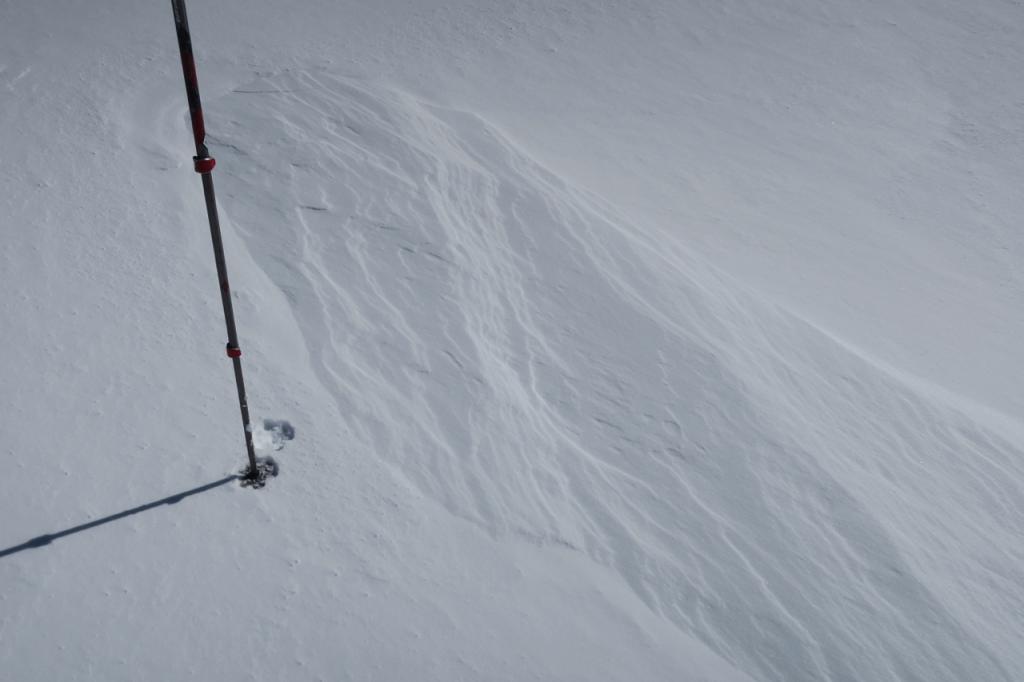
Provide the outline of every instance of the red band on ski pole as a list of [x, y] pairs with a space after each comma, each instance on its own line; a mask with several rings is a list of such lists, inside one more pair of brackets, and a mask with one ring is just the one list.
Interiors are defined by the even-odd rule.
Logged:
[[196, 172], [202, 174], [211, 172], [215, 166], [215, 159], [211, 157], [200, 158], [200, 157], [194, 157], [194, 167]]

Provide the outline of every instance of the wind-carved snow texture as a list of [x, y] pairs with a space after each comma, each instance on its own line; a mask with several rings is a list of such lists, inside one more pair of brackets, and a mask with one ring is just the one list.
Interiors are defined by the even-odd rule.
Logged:
[[291, 303], [316, 373], [335, 400], [339, 440], [377, 455], [453, 514], [500, 536], [572, 549], [618, 572], [647, 605], [751, 675], [763, 680], [1013, 680], [1024, 676], [1024, 652], [1019, 645], [1024, 577], [1022, 452], [970, 420], [922, 395], [812, 327], [764, 303], [677, 246], [655, 242], [645, 231], [618, 218], [602, 200], [574, 189], [541, 168], [486, 122], [468, 113], [434, 107], [400, 92], [317, 71], [262, 76], [207, 104], [222, 123], [211, 142], [232, 221], [256, 260]]

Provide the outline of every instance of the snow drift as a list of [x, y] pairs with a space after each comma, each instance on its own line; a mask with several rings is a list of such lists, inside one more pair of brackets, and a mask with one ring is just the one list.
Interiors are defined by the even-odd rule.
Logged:
[[[827, 276], [894, 253], [873, 236], [841, 255], [849, 214], [833, 229], [810, 220], [783, 230], [768, 199], [765, 244], [796, 240], [793, 253], [816, 257], [773, 279], [768, 266], [744, 268], [753, 253], [715, 257], [738, 243], [744, 209], [723, 205], [700, 217], [641, 204], [664, 191], [671, 155], [656, 156], [656, 132], [670, 149], [699, 143], [670, 136], [664, 122], [610, 127], [631, 106], [595, 91], [576, 99], [578, 132], [551, 121], [560, 86], [573, 96], [602, 74], [581, 37], [612, 36], [629, 74], [608, 65], [610, 87], [624, 93], [630, 73], [655, 80], [677, 72], [643, 54], [678, 49], [651, 24], [691, 20], [694, 36], [728, 35], [736, 78], [702, 81], [704, 103], [733, 95], [752, 54], [773, 56], [769, 40], [747, 24], [815, 26], [806, 43], [845, 36], [852, 5], [831, 3], [820, 18], [801, 3], [782, 3], [776, 18], [657, 2], [634, 14], [586, 2], [574, 11], [539, 6], [424, 8], [411, 24], [390, 25], [396, 8], [334, 10], [314, 2], [306, 13], [280, 13], [278, 58], [254, 57], [247, 41], [268, 29], [247, 15], [239, 34], [199, 66], [253, 412], [294, 423], [296, 438], [275, 454], [283, 473], [259, 494], [220, 483], [243, 463], [229, 373], [217, 351], [223, 343], [199, 188], [188, 163], [185, 107], [173, 61], [151, 73], [149, 36], [166, 37], [153, 54], [171, 59], [170, 16], [145, 10], [165, 31], [142, 29], [114, 53], [70, 23], [58, 24], [61, 41], [33, 47], [10, 27], [3, 68], [8, 178], [3, 316], [6, 493], [0, 511], [0, 661], [11, 678], [407, 679], [1010, 680], [1020, 677], [1024, 571], [1021, 432], [998, 380], [963, 383], [955, 372], [920, 370], [962, 346], [962, 338], [938, 338], [932, 360], [903, 364], [909, 345], [864, 343], [895, 318], [835, 320], [820, 311], [832, 291], [867, 297], [868, 283], [837, 284]], [[536, 111], [524, 103], [502, 114], [465, 54], [503, 75], [510, 53], [548, 69], [508, 87], [538, 86]], [[342, 17], [354, 23], [341, 57], [390, 35], [376, 65], [365, 50], [342, 67], [315, 58]], [[740, 156], [699, 154], [710, 202], [740, 200], [720, 193]], [[806, 176], [841, 195], [881, 156], [858, 137], [841, 150], [868, 157], [847, 175]], [[815, 144], [840, 140], [814, 130], [785, 153], [815, 169]], [[40, 31], [44, 10], [7, 7], [5, 26]], [[773, 160], [774, 144], [747, 140], [742, 153]], [[859, 66], [830, 71], [851, 85], [869, 82]], [[602, 159], [598, 135], [635, 154]], [[786, 295], [797, 275], [822, 297]], [[438, 91], [393, 76], [402, 63]], [[204, 8], [195, 7], [193, 33], [202, 56]], [[885, 272], [871, 295], [888, 298], [895, 275]], [[88, 55], [72, 67], [68, 44]], [[709, 134], [727, 140], [732, 119]], [[697, 106], [693, 129], [711, 125]], [[786, 78], [761, 92], [786, 92]], [[715, 234], [723, 214], [738, 220]], [[918, 16], [909, 4], [892, 16]]]

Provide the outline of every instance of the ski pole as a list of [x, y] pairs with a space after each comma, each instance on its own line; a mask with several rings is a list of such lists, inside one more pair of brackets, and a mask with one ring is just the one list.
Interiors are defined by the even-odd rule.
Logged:
[[238, 341], [212, 176], [215, 161], [210, 155], [205, 143], [205, 130], [196, 70], [184, 0], [171, 0], [175, 23], [196, 152], [193, 158], [195, 171], [201, 175], [227, 331], [228, 339], [226, 347], [227, 356], [232, 360], [243, 426], [249, 466], [243, 475], [243, 481], [255, 487], [262, 487], [267, 473], [258, 465], [255, 455], [249, 414], [240, 358], [241, 352]]

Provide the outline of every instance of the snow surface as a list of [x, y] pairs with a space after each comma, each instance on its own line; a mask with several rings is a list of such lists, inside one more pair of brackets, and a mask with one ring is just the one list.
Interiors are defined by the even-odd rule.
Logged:
[[0, 499], [0, 679], [1024, 680], [1024, 437], [1019, 358], [1024, 157], [1024, 7], [1004, 0], [697, 2], [383, 1], [193, 2], [190, 13], [252, 408], [256, 416], [290, 420], [297, 436], [275, 454], [283, 472], [259, 493], [226, 479], [245, 461], [199, 182], [191, 170], [188, 124], [170, 10], [166, 3], [0, 2], [0, 320], [3, 495]]

